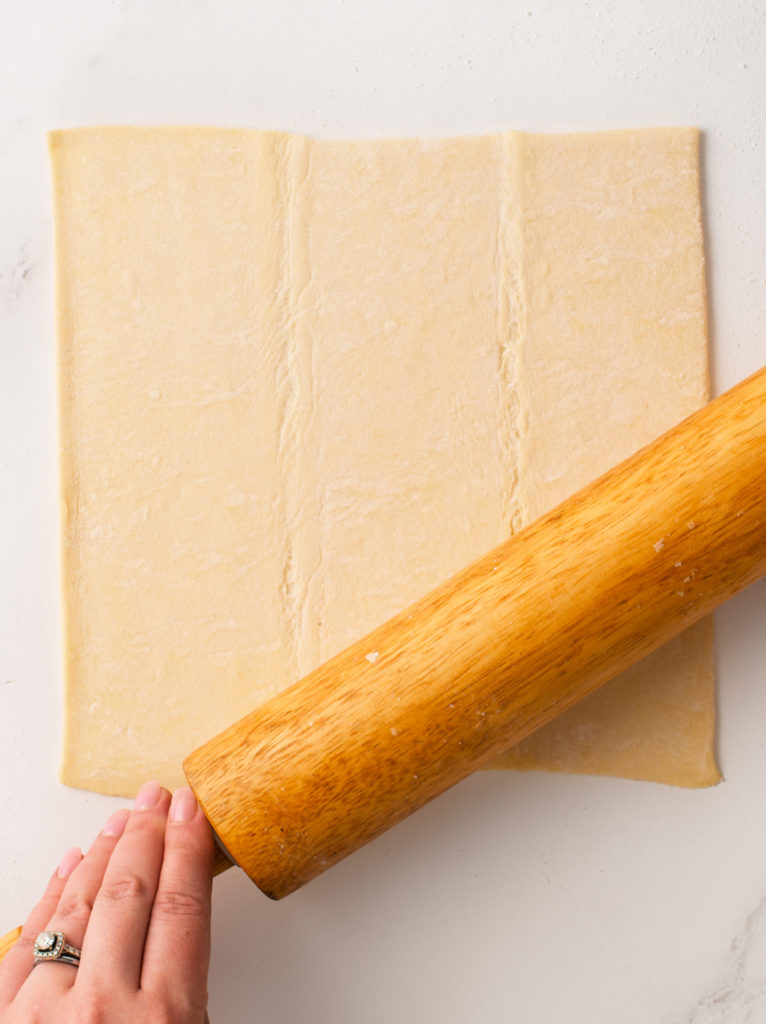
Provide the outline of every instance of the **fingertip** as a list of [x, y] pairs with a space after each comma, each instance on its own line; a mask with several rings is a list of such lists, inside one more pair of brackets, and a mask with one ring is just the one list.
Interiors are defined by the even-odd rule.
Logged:
[[192, 790], [183, 786], [174, 792], [166, 826], [166, 852], [173, 851], [173, 857], [179, 850], [194, 851], [193, 855], [206, 873], [209, 860], [211, 871], [214, 854], [214, 836], [213, 831], [205, 815]]
[[140, 787], [135, 799], [134, 808], [137, 811], [153, 809], [159, 804], [165, 791], [158, 781], [154, 780], [149, 780]]
[[129, 809], [121, 809], [112, 814], [103, 828], [102, 833], [104, 836], [117, 838], [122, 835], [125, 829], [131, 813]]
[[170, 809], [170, 820], [175, 823], [183, 824], [193, 821], [197, 814], [198, 806], [196, 799], [192, 791], [187, 787], [181, 787], [174, 792], [172, 799]]
[[58, 878], [64, 880], [68, 878], [83, 858], [83, 854], [79, 847], [70, 847], [65, 852], [60, 862], [56, 873]]

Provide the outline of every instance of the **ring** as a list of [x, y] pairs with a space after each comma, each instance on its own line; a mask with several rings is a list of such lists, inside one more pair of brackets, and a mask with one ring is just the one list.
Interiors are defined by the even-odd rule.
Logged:
[[65, 963], [79, 968], [81, 954], [80, 950], [66, 943], [63, 933], [54, 931], [43, 931], [36, 938], [33, 949], [34, 959], [34, 966], [47, 962]]

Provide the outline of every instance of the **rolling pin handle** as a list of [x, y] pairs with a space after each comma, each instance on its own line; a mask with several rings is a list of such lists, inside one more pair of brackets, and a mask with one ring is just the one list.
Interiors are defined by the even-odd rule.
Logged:
[[229, 854], [215, 829], [211, 827], [215, 843], [213, 874], [216, 876], [222, 873], [232, 867], [237, 866], [233, 857]]
[[21, 925], [4, 936], [0, 938], [0, 962], [16, 943], [21, 935], [22, 930]]

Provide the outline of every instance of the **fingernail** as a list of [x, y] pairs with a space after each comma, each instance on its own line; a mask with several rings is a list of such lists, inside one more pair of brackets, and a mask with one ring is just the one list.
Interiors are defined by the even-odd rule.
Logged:
[[113, 813], [108, 820], [102, 831], [103, 836], [118, 837], [124, 832], [130, 814], [130, 810], [123, 809]]
[[159, 802], [162, 790], [158, 782], [154, 781], [149, 781], [141, 786], [136, 797], [135, 804], [135, 810], [141, 810], [154, 808]]
[[195, 817], [197, 809], [197, 802], [191, 790], [187, 788], [180, 788], [173, 794], [170, 811], [170, 817], [173, 822], [189, 822]]
[[57, 872], [59, 878], [64, 879], [68, 878], [69, 876], [82, 859], [82, 851], [77, 847], [70, 847], [64, 854], [60, 862]]

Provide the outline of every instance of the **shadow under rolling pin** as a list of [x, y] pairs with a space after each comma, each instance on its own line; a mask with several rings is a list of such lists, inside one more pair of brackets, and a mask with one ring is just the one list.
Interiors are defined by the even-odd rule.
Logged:
[[[186, 775], [223, 847], [259, 888], [274, 899], [287, 895], [463, 778], [695, 622], [766, 572], [766, 367], [702, 409], [410, 607], [192, 753], [184, 763]], [[219, 852], [217, 869], [227, 865]]]

